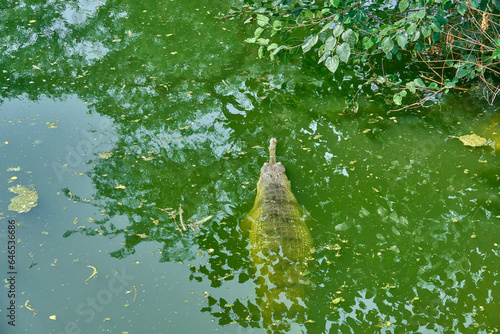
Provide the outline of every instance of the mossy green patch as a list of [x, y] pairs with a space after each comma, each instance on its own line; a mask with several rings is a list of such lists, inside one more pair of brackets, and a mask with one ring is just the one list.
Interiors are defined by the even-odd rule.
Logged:
[[17, 197], [12, 198], [8, 209], [19, 213], [23, 213], [28, 212], [37, 205], [38, 195], [36, 191], [32, 185], [28, 188], [19, 185], [8, 188], [10, 189], [8, 190], [19, 195], [15, 196]]

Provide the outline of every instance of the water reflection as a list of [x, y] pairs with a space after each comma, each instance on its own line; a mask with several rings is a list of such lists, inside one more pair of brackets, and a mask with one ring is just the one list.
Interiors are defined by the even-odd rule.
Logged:
[[[309, 68], [285, 64], [275, 67], [256, 59], [242, 42], [246, 36], [234, 23], [215, 20], [213, 13], [227, 9], [226, 5], [173, 1], [108, 1], [104, 2], [80, 1], [73, 3], [27, 1], [25, 6], [6, 4], [0, 31], [3, 70], [0, 74], [0, 99], [23, 95], [34, 101], [45, 95], [55, 100], [74, 94], [87, 103], [90, 111], [110, 117], [118, 137], [112, 149], [100, 150], [89, 139], [88, 174], [96, 192], [84, 199], [76, 187], [63, 189], [69, 199], [99, 208], [102, 214], [77, 225], [64, 236], [75, 234], [120, 238], [124, 245], [110, 254], [123, 260], [136, 252], [141, 242], [157, 244], [162, 261], [186, 261], [199, 258], [198, 250], [206, 257], [192, 265], [188, 280], [209, 282], [212, 289], [205, 294], [206, 304], [193, 306], [194, 312], [208, 312], [222, 325], [283, 331], [362, 333], [379, 331], [408, 332], [498, 332], [499, 299], [498, 174], [498, 158], [491, 149], [469, 149], [447, 137], [487, 127], [493, 137], [496, 123], [481, 122], [470, 114], [484, 111], [472, 101], [448, 101], [431, 112], [387, 115], [383, 97], [350, 116], [342, 112], [343, 101], [359, 90], [355, 83], [341, 88], [335, 78], [326, 79]], [[252, 263], [247, 239], [237, 226], [251, 208], [260, 167], [267, 158], [267, 139], [278, 135], [295, 196], [317, 220], [311, 224], [316, 249], [307, 265], [311, 285], [301, 289], [279, 286], [271, 275], [264, 283]], [[221, 292], [229, 281], [257, 289], [256, 295], [242, 295], [238, 289], [223, 299]], [[277, 258], [271, 260], [278, 274], [292, 276], [303, 270]], [[107, 129], [97, 129], [94, 138], [105, 138]], [[281, 291], [288, 289], [290, 293], [281, 300]], [[272, 319], [264, 310], [273, 309]]]

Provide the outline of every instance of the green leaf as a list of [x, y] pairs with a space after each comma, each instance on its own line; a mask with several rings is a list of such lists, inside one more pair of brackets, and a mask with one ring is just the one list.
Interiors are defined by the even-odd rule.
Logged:
[[421, 30], [424, 37], [429, 37], [432, 32], [432, 30], [430, 26], [428, 25], [424, 25], [426, 26], [422, 26]]
[[415, 44], [415, 50], [418, 52], [422, 52], [423, 48], [423, 42], [422, 40], [418, 40]]
[[402, 90], [399, 94], [403, 97], [407, 96], [407, 91], [406, 90]]
[[401, 0], [399, 3], [399, 8], [400, 12], [402, 12], [406, 10], [409, 6], [409, 0]]
[[470, 0], [470, 6], [472, 6], [474, 8], [479, 8], [480, 2], [480, 0]]
[[259, 38], [262, 33], [264, 30], [263, 28], [259, 27], [254, 31], [254, 36], [255, 38]]
[[409, 28], [406, 28], [406, 33], [407, 31], [408, 35], [413, 35], [417, 30], [417, 24], [413, 22], [407, 27]]
[[329, 57], [325, 62], [325, 66], [333, 73], [335, 73], [338, 67], [340, 62], [339, 57], [338, 55], [334, 55], [333, 57]]
[[331, 52], [325, 52], [325, 50], [324, 45], [319, 49], [323, 49], [318, 53], [320, 54], [322, 53], [321, 57], [319, 58], [318, 63], [319, 64], [327, 59], [331, 54]]
[[421, 88], [425, 88], [426, 86], [421, 78], [418, 78], [414, 80], [415, 83], [417, 87]]
[[262, 38], [258, 38], [256, 42], [257, 42], [257, 44], [266, 46], [268, 45], [270, 40], [268, 39]]
[[457, 10], [460, 14], [460, 15], [464, 16], [465, 12], [466, 12], [467, 8], [464, 4], [460, 3], [457, 6]]
[[459, 67], [457, 71], [455, 77], [459, 79], [462, 78], [470, 73], [471, 69], [462, 67]]
[[282, 45], [277, 48], [270, 54], [270, 57], [273, 61], [275, 56], [275, 55], [282, 50], [286, 48], [286, 45]]
[[248, 38], [243, 41], [246, 43], [254, 43], [256, 42], [256, 38], [255, 37], [253, 38]]
[[320, 34], [324, 32], [325, 31], [330, 28], [330, 26], [336, 21], [334, 20], [331, 21], [323, 26], [319, 33], [317, 34]]
[[396, 93], [395, 95], [394, 93], [393, 100], [396, 105], [401, 105], [402, 103], [402, 96], [398, 93]]
[[257, 14], [257, 24], [262, 27], [262, 26], [266, 26], [269, 22], [269, 17], [266, 16], [261, 14]]
[[277, 43], [273, 43], [269, 45], [267, 49], [269, 51], [273, 50], [277, 48], [278, 48], [278, 44]]
[[414, 81], [406, 83], [406, 87], [408, 88], [411, 93], [415, 94], [416, 92], [416, 85]]
[[389, 37], [385, 37], [381, 44], [382, 51], [383, 50], [386, 54], [386, 55], [390, 53], [394, 47], [394, 43], [392, 39]]
[[426, 14], [426, 10], [425, 9], [421, 9], [420, 11], [416, 13], [416, 17], [419, 19], [423, 19], [424, 18]]
[[340, 0], [329, 0], [330, 4], [335, 8], [337, 8], [340, 4]]
[[408, 35], [406, 32], [402, 32], [396, 36], [396, 40], [399, 46], [403, 49], [405, 49], [408, 41]]
[[329, 52], [333, 50], [334, 49], [337, 42], [337, 39], [335, 37], [331, 36], [325, 41], [324, 45], [325, 47], [325, 52]]
[[280, 20], [274, 20], [272, 25], [274, 26], [272, 27], [278, 30], [281, 29], [282, 26], [283, 28], [284, 22]]
[[412, 42], [416, 42], [420, 37], [421, 34], [420, 31], [416, 31], [416, 32], [413, 37], [412, 40]]
[[497, 48], [497, 49], [493, 51], [492, 56], [492, 58], [500, 59], [500, 47]]
[[431, 27], [432, 31], [439, 33], [442, 31], [441, 27], [437, 24], [434, 22], [433, 22], [430, 27]]
[[264, 56], [265, 51], [265, 47], [262, 45], [261, 45], [258, 51], [258, 56], [259, 58], [263, 58]]
[[456, 85], [455, 80], [457, 79], [454, 79], [454, 81], [450, 81], [448, 78], [445, 82], [445, 87], [448, 88], [454, 88]]
[[318, 39], [319, 36], [316, 34], [315, 34], [308, 36], [304, 41], [302, 47], [303, 53], [305, 53], [307, 52], [317, 43]]
[[355, 34], [353, 30], [352, 29], [348, 29], [342, 33], [342, 39], [343, 41], [348, 43], [351, 48], [353, 48], [355, 44], [357, 39]]
[[337, 46], [336, 51], [336, 53], [340, 59], [341, 60], [346, 63], [347, 63], [351, 53], [351, 49], [348, 43], [345, 42]]
[[442, 26], [446, 25], [448, 24], [448, 20], [444, 17], [438, 14], [436, 14], [434, 18], [435, 21], [437, 26], [439, 26], [441, 30], [441, 25]]
[[374, 43], [373, 39], [367, 36], [365, 37], [364, 37], [362, 41], [363, 47], [366, 50], [370, 49], [374, 44]]
[[343, 33], [344, 29], [343, 25], [339, 24], [337, 24], [334, 28], [332, 32], [335, 37], [338, 37], [339, 36]]

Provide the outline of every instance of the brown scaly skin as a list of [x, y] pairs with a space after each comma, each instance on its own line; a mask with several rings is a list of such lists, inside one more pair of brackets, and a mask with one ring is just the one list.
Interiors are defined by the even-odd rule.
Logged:
[[[293, 194], [291, 189], [291, 185], [285, 174], [285, 168], [281, 162], [276, 162], [275, 152], [276, 138], [270, 140], [270, 162], [263, 165], [257, 187], [257, 194], [254, 206], [242, 224], [250, 228], [250, 242], [252, 259], [257, 270], [256, 279], [257, 287], [256, 292], [261, 304], [261, 309], [264, 325], [269, 329], [278, 330], [276, 322], [281, 322], [279, 326], [286, 326], [286, 319], [297, 321], [302, 319], [305, 311], [304, 296], [304, 287], [308, 284], [302, 275], [305, 268], [304, 262], [310, 254], [312, 246], [312, 240], [309, 229], [306, 224], [306, 215]], [[289, 308], [279, 299], [282, 292], [288, 301]]]

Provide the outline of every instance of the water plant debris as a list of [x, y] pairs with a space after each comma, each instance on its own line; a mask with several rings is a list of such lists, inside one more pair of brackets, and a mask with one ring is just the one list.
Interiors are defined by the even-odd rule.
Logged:
[[29, 212], [33, 207], [37, 206], [38, 196], [36, 191], [32, 185], [29, 189], [20, 185], [9, 187], [9, 191], [18, 194], [16, 197], [12, 198], [8, 209], [16, 212], [21, 213]]

